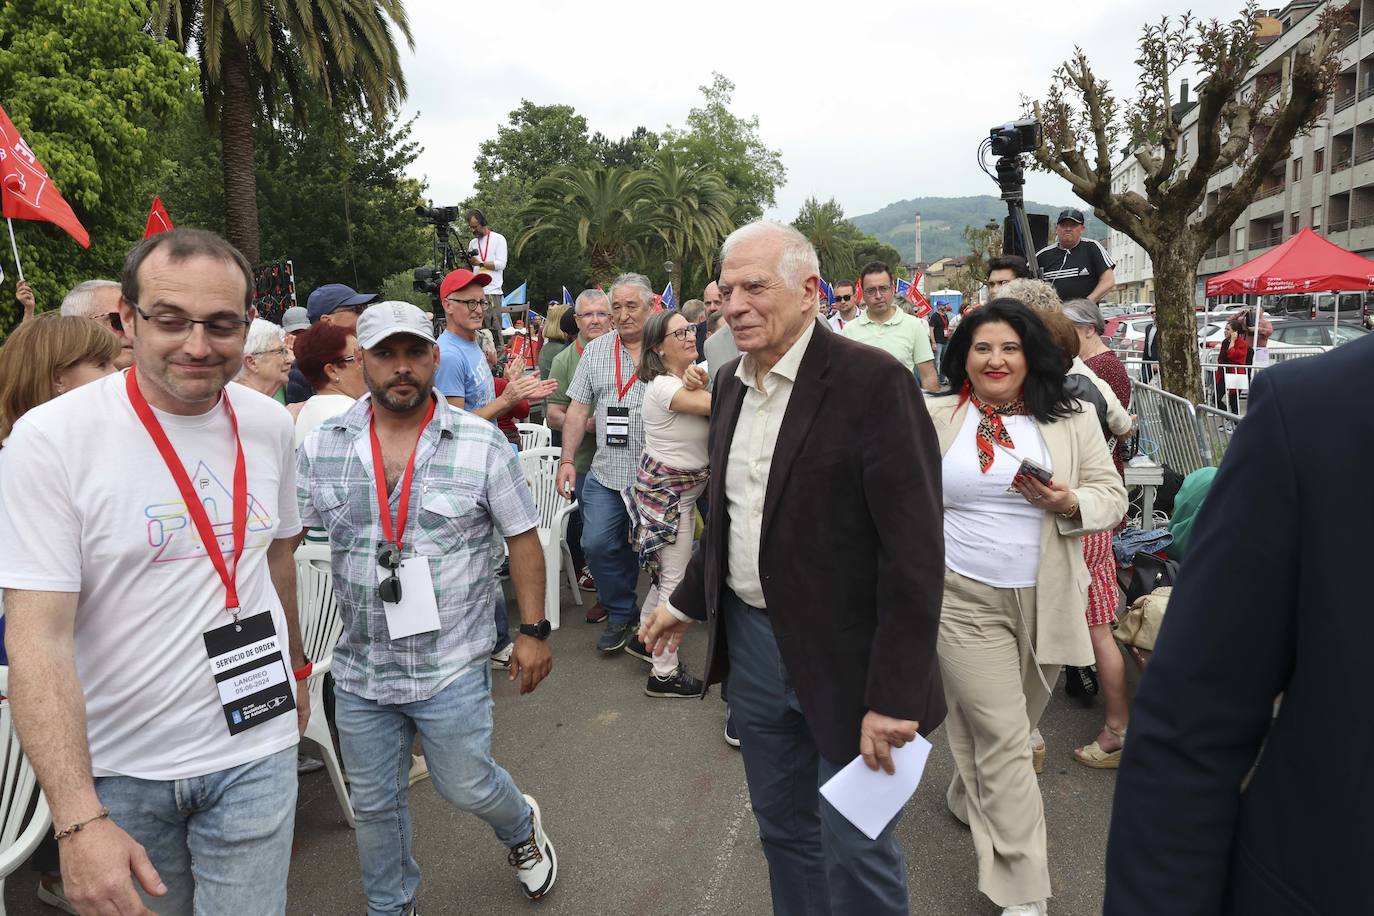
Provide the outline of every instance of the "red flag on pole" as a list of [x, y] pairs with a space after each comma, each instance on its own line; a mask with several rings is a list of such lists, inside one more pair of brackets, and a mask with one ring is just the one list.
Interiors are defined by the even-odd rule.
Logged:
[[156, 195], [151, 206], [143, 237], [145, 239], [162, 232], [168, 231], [175, 228], [165, 207]]
[[62, 228], [84, 247], [90, 247], [89, 235], [7, 115], [0, 105], [0, 197], [3, 201], [3, 217], [51, 222]]
[[918, 289], [922, 276], [922, 271], [917, 271], [913, 277], [906, 297], [914, 304], [916, 317], [927, 318], [934, 310], [929, 302]]

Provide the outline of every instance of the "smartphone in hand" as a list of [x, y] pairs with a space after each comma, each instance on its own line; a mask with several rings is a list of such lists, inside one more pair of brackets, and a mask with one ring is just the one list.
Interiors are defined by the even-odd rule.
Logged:
[[1050, 486], [1053, 478], [1050, 470], [1029, 459], [1023, 459], [1017, 472], [1017, 476], [1025, 476], [1032, 477], [1040, 481], [1044, 486]]

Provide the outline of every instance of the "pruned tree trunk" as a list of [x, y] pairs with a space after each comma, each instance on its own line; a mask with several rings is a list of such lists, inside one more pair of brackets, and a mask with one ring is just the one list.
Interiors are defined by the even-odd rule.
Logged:
[[223, 155], [226, 233], [228, 240], [240, 250], [251, 265], [257, 265], [261, 260], [259, 218], [256, 197], [255, 156], [255, 124], [256, 100], [250, 75], [250, 64], [246, 47], [229, 40], [225, 46], [221, 62], [223, 77], [222, 89], [223, 93], [221, 128]]
[[1188, 399], [1194, 403], [1204, 403], [1193, 298], [1198, 258], [1193, 246], [1179, 233], [1161, 233], [1157, 244], [1149, 250], [1153, 267], [1155, 290], [1155, 322], [1159, 333], [1158, 343], [1162, 385], [1165, 390]]

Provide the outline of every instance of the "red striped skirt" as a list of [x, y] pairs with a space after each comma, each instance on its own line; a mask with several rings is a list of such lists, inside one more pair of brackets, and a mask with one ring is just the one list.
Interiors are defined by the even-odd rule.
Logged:
[[1089, 626], [1109, 624], [1115, 621], [1119, 598], [1115, 559], [1112, 547], [1112, 535], [1108, 530], [1083, 537], [1084, 557], [1091, 579], [1089, 587], [1086, 617]]

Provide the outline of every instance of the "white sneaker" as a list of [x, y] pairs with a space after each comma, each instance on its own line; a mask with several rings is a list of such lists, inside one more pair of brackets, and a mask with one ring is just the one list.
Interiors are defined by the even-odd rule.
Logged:
[[511, 848], [508, 858], [509, 864], [517, 869], [517, 877], [526, 896], [532, 900], [540, 899], [552, 889], [557, 877], [557, 863], [555, 851], [543, 829], [540, 809], [536, 801], [529, 795], [523, 795], [532, 810], [532, 828], [530, 838], [516, 847]]
[[1047, 901], [1042, 900], [1034, 902], [1005, 907], [1002, 911], [1002, 916], [1047, 916], [1048, 912]]
[[492, 667], [500, 669], [509, 669], [511, 666], [511, 660], [513, 653], [513, 642], [497, 652], [493, 652], [490, 657]]
[[422, 755], [412, 754], [412, 766], [409, 772], [408, 785], [413, 786], [418, 782], [429, 777], [426, 758]]

